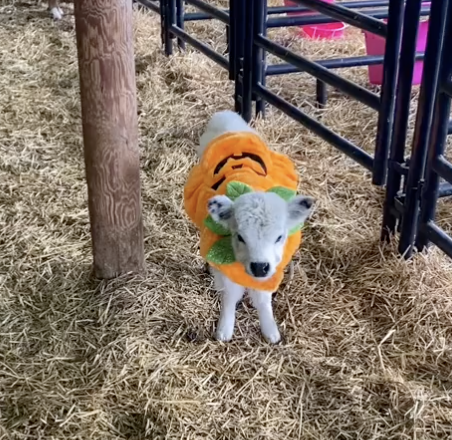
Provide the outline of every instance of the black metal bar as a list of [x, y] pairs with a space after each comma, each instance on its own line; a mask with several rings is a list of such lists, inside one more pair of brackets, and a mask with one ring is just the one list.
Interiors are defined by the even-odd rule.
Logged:
[[435, 107], [440, 69], [439, 60], [444, 49], [444, 41], [445, 23], [444, 16], [447, 12], [447, 2], [440, 2], [440, 8], [436, 4], [432, 7], [429, 28], [434, 28], [436, 32], [429, 32], [427, 42], [423, 76], [417, 112], [413, 142], [408, 175], [407, 174], [404, 207], [401, 225], [401, 234], [399, 244], [399, 251], [409, 259], [413, 251], [413, 246], [418, 225], [419, 206], [422, 181], [424, 174], [430, 134], [432, 127], [433, 114]]
[[[270, 18], [268, 22], [268, 27], [271, 28], [287, 27], [309, 25], [333, 23], [343, 22], [343, 20], [332, 18], [327, 15], [323, 15], [315, 14], [316, 15], [296, 16]], [[389, 10], [372, 10], [370, 11], [356, 11], [366, 16], [377, 20], [389, 18]], [[430, 9], [424, 7], [421, 11], [421, 16], [428, 16]], [[353, 26], [366, 30], [368, 30], [361, 25], [354, 24]], [[398, 4], [403, 7], [403, 3]]]
[[[184, 30], [184, 0], [176, 0], [176, 24], [180, 29]], [[185, 43], [182, 39], [178, 38], [177, 42], [180, 49], [185, 50]]]
[[255, 93], [261, 96], [266, 101], [280, 110], [287, 115], [300, 123], [308, 129], [319, 136], [350, 157], [355, 161], [363, 166], [368, 170], [372, 170], [373, 164], [373, 158], [366, 152], [323, 125], [277, 95], [264, 87], [257, 85], [255, 89]]
[[[341, 6], [351, 9], [360, 9], [374, 7], [381, 7], [388, 6], [389, 2], [388, 0], [376, 1], [363, 1], [341, 2]], [[268, 7], [268, 15], [273, 15], [291, 13], [308, 13], [312, 12], [309, 8], [297, 6], [291, 7], [287, 6], [281, 7]], [[184, 14], [184, 22], [209, 20], [215, 17], [208, 13], [202, 12], [193, 12]], [[135, 0], [133, 1], [155, 12], [160, 14], [160, 2], [148, 0]], [[382, 19], [388, 17], [388, 11], [359, 11], [367, 15], [377, 14], [374, 18]], [[316, 20], [323, 20], [328, 19], [327, 23], [332, 22], [339, 22], [342, 20], [336, 20], [318, 14], [313, 16]], [[428, 8], [422, 8], [422, 15], [425, 16], [429, 14]], [[220, 8], [215, 8], [223, 12], [228, 13], [228, 9]], [[271, 27], [280, 27], [287, 26], [287, 24], [283, 24], [279, 26], [274, 25], [273, 21]], [[308, 24], [318, 24], [323, 22], [321, 21], [318, 23], [316, 22]]]
[[318, 80], [316, 80], [316, 100], [319, 108], [324, 108], [327, 102], [328, 95], [327, 92], [327, 88], [326, 84], [322, 81]]
[[[385, 185], [388, 171], [388, 160], [395, 114], [397, 83], [399, 68], [399, 58], [402, 36], [402, 30], [404, 14], [404, 8], [402, 2], [395, 1], [390, 3], [389, 10], [390, 17], [388, 21], [388, 36], [386, 40], [383, 69], [383, 78], [381, 92], [381, 106], [378, 119], [375, 146], [374, 166], [372, 179], [372, 183], [379, 186]], [[393, 218], [390, 230], [395, 226], [395, 221]], [[385, 221], [391, 211], [386, 211]]]
[[229, 65], [229, 79], [234, 81], [236, 77], [237, 61], [237, 54], [236, 47], [237, 41], [236, 37], [237, 29], [237, 9], [236, 4], [237, 0], [230, 0], [229, 22], [228, 43]]
[[[419, 19], [419, 13], [421, 6], [421, 0], [412, 0], [407, 3], [404, 14], [402, 41], [400, 51], [400, 66], [397, 83], [397, 90], [394, 115], [394, 122], [390, 144], [391, 158], [391, 162], [403, 163], [404, 157], [407, 128], [410, 108], [413, 71], [414, 67]], [[394, 235], [397, 219], [391, 213], [390, 206], [393, 205], [401, 184], [401, 176], [393, 167], [389, 167], [389, 171], [383, 216], [382, 235], [382, 239], [388, 241], [393, 233]], [[381, 169], [386, 157], [387, 152], [383, 148], [379, 151], [380, 169]]]
[[170, 33], [183, 40], [208, 57], [225, 69], [228, 70], [229, 68], [229, 62], [226, 57], [223, 56], [215, 51], [207, 45], [203, 43], [191, 36], [186, 32], [176, 26], [171, 26]]
[[[379, 0], [375, 1], [369, 0], [365, 0], [363, 1], [357, 1], [341, 2], [341, 6], [352, 9], [364, 8], [377, 7], [383, 7], [388, 6], [390, 0]], [[268, 15], [273, 15], [287, 13], [296, 13], [300, 12], [304, 13], [308, 12], [312, 12], [309, 8], [297, 6], [283, 6], [279, 7], [268, 7]]]
[[213, 18], [211, 15], [201, 12], [188, 12], [190, 13], [186, 13], [184, 17], [185, 21], [186, 22], [193, 21], [193, 22], [197, 21], [210, 20]]
[[442, 251], [452, 258], [452, 238], [446, 234], [443, 230], [432, 221], [429, 222], [420, 226], [420, 230], [421, 234], [426, 240], [430, 241], [440, 248]]
[[[383, 64], [384, 56], [382, 55], [377, 56], [373, 55], [369, 55], [367, 56], [362, 56], [346, 58], [319, 60], [313, 61], [317, 64], [329, 69], [359, 67]], [[300, 69], [290, 64], [284, 63], [267, 66], [266, 73], [267, 76], [280, 75], [291, 73], [301, 73]], [[424, 53], [416, 53], [416, 61], [423, 61], [425, 56]]]
[[160, 0], [162, 8], [161, 10], [163, 19], [162, 24], [163, 22], [163, 31], [164, 35], [163, 39], [164, 41], [164, 45], [165, 55], [170, 56], [173, 52], [173, 44], [172, 37], [170, 32], [171, 26], [176, 23], [172, 20], [175, 15], [175, 5], [174, 0]]
[[[389, 4], [389, 0], [375, 1], [366, 0], [364, 1], [354, 1], [341, 3], [342, 6], [352, 9], [376, 7], [384, 7]], [[309, 8], [297, 6], [284, 6], [280, 7], [268, 7], [268, 15], [273, 15], [291, 13], [304, 13], [312, 11]], [[185, 21], [200, 21], [213, 19], [210, 14], [203, 12], [194, 12], [185, 14]], [[148, 7], [147, 3], [151, 3], [150, 0], [134, 0], [138, 3], [140, 3], [158, 13], [158, 6], [153, 5]], [[228, 10], [223, 8], [217, 8], [227, 14]]]
[[161, 6], [159, 2], [152, 1], [148, 0], [135, 0], [135, 2], [159, 14], [160, 14], [160, 8]]
[[244, 46], [243, 59], [243, 65], [241, 71], [241, 78], [239, 77], [239, 83], [241, 79], [241, 114], [246, 122], [250, 121], [252, 117], [253, 76], [253, 67], [255, 46], [254, 23], [257, 7], [256, 9], [256, 4], [262, 2], [261, 0], [243, 2], [245, 5], [245, 13], [243, 19], [246, 24], [244, 27], [244, 37], [243, 42]]
[[[387, 25], [381, 21], [360, 12], [343, 7], [336, 4], [331, 4], [323, 2], [319, 2], [318, 0], [292, 0], [296, 3], [305, 6], [314, 11], [316, 11], [334, 19], [341, 21], [364, 30], [366, 30], [380, 36], [386, 37], [387, 33]], [[268, 25], [270, 28], [270, 19]]]
[[379, 96], [358, 85], [339, 76], [325, 68], [294, 53], [288, 49], [262, 36], [256, 36], [255, 40], [255, 44], [261, 47], [274, 55], [306, 72], [320, 80], [356, 99], [375, 110], [379, 110], [380, 106], [380, 100]]
[[200, 0], [185, 0], [186, 3], [196, 7], [198, 9], [209, 15], [210, 17], [215, 18], [221, 21], [226, 24], [229, 24], [229, 13], [226, 11], [215, 7]]
[[225, 29], [226, 39], [226, 49], [224, 53], [227, 54], [229, 54], [230, 50], [230, 25], [226, 25]]
[[[253, 67], [255, 75], [253, 82], [253, 90], [255, 84], [260, 84], [265, 87], [266, 81], [266, 77], [265, 73], [266, 67], [266, 54], [265, 50], [255, 45], [254, 50], [254, 67]], [[258, 1], [255, 6], [259, 8], [255, 13], [254, 23], [255, 31], [254, 35], [258, 35], [266, 37], [267, 33], [267, 22], [268, 10], [267, 1]], [[254, 96], [256, 103], [256, 116], [260, 116], [265, 117], [265, 101], [260, 97]]]
[[161, 41], [162, 47], [166, 48], [166, 39], [167, 35], [166, 30], [165, 15], [165, 11], [164, 0], [160, 0], [159, 4], [160, 8], [160, 31]]
[[[367, 0], [363, 1], [354, 1], [341, 3], [341, 6], [353, 9], [375, 7], [383, 7], [389, 4], [389, 0], [374, 1]], [[309, 8], [297, 6], [284, 6], [280, 7], [268, 7], [268, 15], [273, 15], [289, 13], [299, 13], [310, 12]], [[194, 12], [185, 14], [184, 21], [199, 21], [212, 19], [212, 16], [203, 12]], [[142, 0], [135, 0], [133, 1], [155, 12], [160, 14], [160, 1]], [[222, 11], [227, 13], [229, 10], [222, 8], [218, 8]]]
[[433, 168], [434, 170], [438, 175], [452, 184], [452, 164], [449, 162], [447, 160], [444, 156], [440, 155], [433, 164]]
[[248, 13], [246, 6], [246, 2], [239, 0], [234, 0], [234, 7], [235, 47], [235, 55], [231, 62], [234, 63], [234, 104], [236, 112], [243, 116], [243, 66], [245, 46], [245, 30], [250, 31], [247, 28], [246, 14]]
[[439, 189], [439, 198], [452, 196], [452, 184], [451, 184], [448, 182], [444, 182], [440, 184]]
[[[280, 27], [298, 26], [306, 24], [324, 24], [328, 23], [341, 22], [341, 20], [336, 19], [320, 14], [315, 14], [304, 17], [299, 17], [295, 16], [289, 17], [275, 17], [269, 19], [269, 27], [273, 28]], [[202, 12], [185, 13], [185, 21], [196, 21], [211, 20], [213, 17], [209, 14]], [[389, 14], [387, 10], [369, 11], [363, 10], [362, 13], [377, 19], [384, 19], [388, 18]], [[273, 9], [285, 9], [282, 13], [300, 12], [305, 13], [311, 10], [307, 8], [297, 7], [277, 7]], [[356, 8], [349, 6], [352, 3], [358, 3], [360, 4], [368, 2], [345, 2], [340, 5], [352, 9]], [[423, 8], [421, 12], [422, 16], [429, 16], [429, 8]], [[281, 12], [273, 12], [272, 8], [269, 8], [269, 14], [275, 14]], [[138, 2], [143, 3], [150, 0], [135, 0]], [[227, 13], [228, 9], [219, 9], [222, 11]], [[358, 7], [362, 8], [368, 7], [363, 5]]]

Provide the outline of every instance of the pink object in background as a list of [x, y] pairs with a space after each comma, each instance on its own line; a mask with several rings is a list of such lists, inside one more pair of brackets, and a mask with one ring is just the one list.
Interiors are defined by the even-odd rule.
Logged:
[[[304, 37], [315, 39], [339, 39], [343, 37], [346, 26], [344, 23], [338, 22], [340, 23], [332, 23], [309, 25], [299, 26], [300, 30], [299, 34]], [[316, 14], [316, 12], [306, 12], [300, 13], [294, 12], [290, 12], [286, 15], [293, 16], [306, 16]], [[298, 4], [293, 2], [289, 0], [284, 0], [284, 6], [298, 6]], [[320, 2], [322, 1], [326, 3], [334, 3], [335, 0], [317, 0]]]
[[[364, 31], [365, 37], [366, 50], [368, 55], [384, 55], [385, 51], [385, 39], [381, 37], [366, 31]], [[425, 50], [429, 24], [428, 20], [419, 23], [417, 44], [416, 48], [417, 52], [424, 52]], [[381, 85], [383, 80], [383, 64], [378, 65], [368, 66], [369, 82], [374, 85]], [[414, 68], [412, 84], [417, 85], [421, 83], [423, 68], [423, 61], [417, 61]]]
[[344, 23], [331, 23], [315, 25], [308, 25], [302, 26], [301, 32], [310, 38], [315, 39], [339, 39], [343, 37], [346, 26]]

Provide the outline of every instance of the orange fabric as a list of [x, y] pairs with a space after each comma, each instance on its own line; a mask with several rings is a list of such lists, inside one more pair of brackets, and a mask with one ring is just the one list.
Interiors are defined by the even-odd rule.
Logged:
[[[216, 195], [225, 195], [228, 182], [236, 181], [249, 185], [256, 191], [264, 191], [277, 186], [282, 186], [297, 191], [298, 178], [294, 165], [287, 156], [271, 151], [259, 137], [252, 133], [244, 132], [223, 135], [214, 140], [206, 149], [198, 165], [193, 168], [190, 174], [184, 190], [184, 204], [186, 212], [191, 220], [200, 230], [200, 253], [205, 258], [209, 250], [215, 242], [221, 238], [206, 227], [204, 221], [208, 215], [207, 207], [209, 199]], [[220, 266], [211, 264], [234, 282], [248, 288], [265, 291], [275, 292], [282, 281], [284, 268], [288, 265], [301, 243], [301, 232], [297, 232], [287, 238], [283, 258], [273, 277], [265, 281], [259, 281], [247, 274], [242, 264], [238, 262]], [[266, 172], [259, 162], [248, 157], [244, 158], [240, 157], [244, 153], [252, 154], [259, 157], [265, 165]], [[216, 175], [215, 170], [220, 163], [228, 159]], [[211, 188], [223, 180], [216, 190]]]

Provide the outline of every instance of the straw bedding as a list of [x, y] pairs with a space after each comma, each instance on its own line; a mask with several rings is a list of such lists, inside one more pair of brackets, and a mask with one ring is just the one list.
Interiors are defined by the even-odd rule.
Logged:
[[[82, 154], [81, 126], [73, 19], [70, 13], [61, 23], [53, 24], [40, 5], [2, 1], [0, 11], [0, 206], [0, 438], [5, 439], [304, 439], [444, 439], [452, 437], [452, 338], [451, 261], [434, 249], [405, 263], [390, 248], [379, 247], [379, 231], [382, 190], [372, 187], [368, 174], [333, 148], [274, 110], [269, 110], [267, 120], [256, 124], [273, 147], [290, 155], [300, 170], [302, 191], [318, 198], [318, 205], [301, 251], [296, 255], [294, 277], [288, 278], [275, 299], [275, 313], [285, 339], [279, 346], [269, 346], [261, 339], [256, 315], [246, 300], [239, 306], [235, 340], [225, 345], [211, 339], [218, 313], [218, 301], [197, 251], [197, 236], [182, 210], [182, 186], [195, 159], [193, 149], [206, 120], [215, 110], [231, 108], [231, 87], [222, 71], [201, 55], [190, 51], [167, 60], [160, 51], [158, 20], [150, 14], [135, 11], [136, 61], [140, 122], [140, 139], [147, 273], [103, 283], [90, 279], [90, 240]], [[375, 132], [375, 114], [333, 91], [322, 120], [371, 152]], [[289, 31], [281, 31], [274, 37], [315, 57], [362, 52], [362, 36], [352, 31], [344, 42], [320, 44], [298, 42]], [[270, 80], [273, 88], [315, 114], [313, 81], [292, 76]], [[220, 25], [197, 24], [198, 31], [220, 48], [224, 45]], [[451, 230], [450, 204], [443, 203], [441, 224]], [[366, 70], [343, 72], [365, 86]]]

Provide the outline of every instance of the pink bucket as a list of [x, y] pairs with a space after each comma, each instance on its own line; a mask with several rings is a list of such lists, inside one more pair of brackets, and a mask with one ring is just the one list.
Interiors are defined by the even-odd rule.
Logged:
[[[300, 30], [299, 35], [312, 39], [339, 39], [343, 37], [346, 26], [344, 23], [338, 22], [340, 23], [330, 23], [310, 25], [299, 26]], [[316, 12], [305, 12], [301, 13], [293, 12], [289, 12], [288, 15], [295, 16], [306, 16], [316, 14]], [[284, 6], [297, 6], [297, 4], [289, 0], [284, 0]], [[317, 0], [327, 3], [334, 3], [335, 0]]]
[[[364, 31], [365, 37], [366, 50], [368, 55], [384, 55], [385, 51], [385, 44], [386, 40], [382, 37], [376, 35], [366, 31]], [[417, 52], [424, 52], [425, 50], [429, 24], [428, 20], [419, 23], [418, 36], [416, 48]], [[368, 66], [369, 82], [374, 85], [381, 85], [383, 78], [383, 64]], [[414, 68], [412, 84], [417, 85], [421, 83], [423, 70], [423, 61], [417, 61]]]

